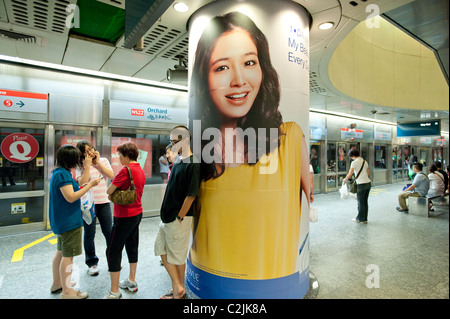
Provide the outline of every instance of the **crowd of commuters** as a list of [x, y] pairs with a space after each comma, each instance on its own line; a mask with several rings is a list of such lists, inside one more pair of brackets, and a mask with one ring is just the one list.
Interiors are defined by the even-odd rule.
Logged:
[[[64, 145], [58, 150], [56, 158], [56, 167], [53, 171], [50, 183], [50, 199], [49, 214], [51, 230], [57, 235], [57, 250], [52, 263], [53, 279], [51, 293], [61, 293], [61, 299], [83, 299], [88, 297], [88, 293], [73, 289], [75, 283], [71, 281], [73, 258], [82, 254], [82, 240], [84, 244], [85, 260], [89, 275], [97, 276], [99, 259], [96, 254], [94, 241], [97, 218], [100, 224], [107, 246], [105, 253], [111, 280], [110, 288], [104, 299], [122, 299], [120, 288], [134, 292], [138, 291], [136, 276], [139, 242], [139, 227], [142, 217], [142, 196], [145, 183], [145, 173], [138, 162], [139, 150], [134, 143], [121, 144], [117, 149], [120, 161], [123, 167], [115, 177], [108, 159], [102, 157], [92, 144], [87, 141], [80, 141], [77, 146]], [[164, 183], [168, 183], [161, 209], [161, 223], [155, 243], [155, 254], [159, 256], [172, 281], [172, 288], [160, 298], [165, 299], [180, 299], [185, 297], [184, 278], [193, 211], [193, 204], [199, 192], [200, 166], [194, 158], [189, 146], [190, 132], [185, 126], [175, 127], [170, 135], [171, 143], [166, 148], [166, 152], [162, 158], [168, 169], [163, 174]], [[131, 205], [114, 204], [113, 214], [110, 207], [111, 196], [117, 189], [128, 190], [133, 182], [136, 193], [136, 199]], [[83, 218], [81, 198], [91, 190], [93, 194], [92, 209], [96, 217], [88, 222]], [[122, 254], [124, 247], [127, 254], [129, 265], [129, 273], [127, 278], [120, 281], [120, 275]], [[108, 188], [106, 179], [112, 180]]]

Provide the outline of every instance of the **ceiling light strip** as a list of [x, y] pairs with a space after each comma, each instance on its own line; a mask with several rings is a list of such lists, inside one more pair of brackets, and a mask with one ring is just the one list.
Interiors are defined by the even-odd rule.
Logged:
[[0, 61], [20, 64], [54, 70], [67, 72], [76, 74], [89, 76], [102, 79], [109, 80], [115, 80], [125, 82], [145, 85], [155, 87], [179, 91], [187, 92], [188, 90], [187, 86], [165, 83], [149, 80], [109, 73], [79, 68], [56, 64], [14, 57], [4, 55], [0, 55]]
[[397, 123], [386, 121], [374, 119], [367, 118], [349, 114], [324, 110], [312, 108], [310, 108], [310, 112], [316, 113], [333, 116], [359, 120], [380, 124], [383, 124], [393, 126], [397, 126]]

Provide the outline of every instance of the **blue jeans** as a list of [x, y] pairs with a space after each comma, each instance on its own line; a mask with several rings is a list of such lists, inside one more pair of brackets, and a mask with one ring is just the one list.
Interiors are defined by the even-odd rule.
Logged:
[[83, 219], [84, 229], [84, 240], [85, 262], [88, 267], [91, 267], [98, 264], [99, 258], [96, 256], [94, 239], [96, 231], [96, 220], [98, 219], [103, 234], [107, 243], [108, 243], [111, 235], [113, 222], [112, 218], [112, 214], [111, 210], [110, 203], [105, 203], [103, 204], [95, 204], [95, 213], [97, 218], [94, 218], [91, 224], [89, 226]]
[[371, 187], [371, 182], [363, 184], [358, 184], [357, 187], [357, 196], [358, 214], [356, 218], [359, 222], [363, 222], [367, 221], [368, 215], [368, 199]]

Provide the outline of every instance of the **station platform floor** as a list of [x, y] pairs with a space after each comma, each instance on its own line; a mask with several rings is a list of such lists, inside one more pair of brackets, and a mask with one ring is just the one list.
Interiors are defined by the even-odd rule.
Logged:
[[[369, 199], [369, 220], [367, 224], [357, 224], [351, 220], [356, 216], [356, 200], [351, 198], [346, 200], [340, 199], [339, 192], [316, 195], [313, 205], [319, 208], [318, 222], [310, 224], [310, 270], [318, 280], [319, 288], [315, 299], [449, 299], [449, 219], [448, 206], [436, 209], [435, 216], [428, 218], [396, 212], [397, 196], [405, 182], [372, 187]], [[0, 299], [60, 299], [60, 294], [53, 295], [49, 292], [52, 281], [51, 263], [56, 249], [56, 238], [51, 231], [40, 231], [0, 238]], [[160, 264], [159, 257], [154, 256], [154, 242], [160, 220], [158, 216], [142, 219], [140, 231], [139, 259], [136, 278], [139, 286], [138, 292], [134, 293], [122, 290], [123, 299], [157, 299], [171, 288], [170, 278]], [[75, 287], [89, 293], [89, 299], [100, 299], [105, 296], [110, 284], [105, 255], [105, 241], [98, 227], [96, 238], [97, 255], [100, 259], [98, 276], [89, 276], [84, 261], [84, 254], [74, 258], [75, 269], [72, 276], [77, 282]], [[128, 261], [125, 252], [123, 253], [121, 279], [128, 275]]]

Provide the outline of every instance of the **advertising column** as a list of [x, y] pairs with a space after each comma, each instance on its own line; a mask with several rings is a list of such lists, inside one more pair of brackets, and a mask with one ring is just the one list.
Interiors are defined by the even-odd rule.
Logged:
[[309, 288], [309, 163], [307, 143], [309, 128], [309, 14], [301, 5], [289, 0], [253, 0], [247, 1], [216, 1], [205, 6], [193, 14], [189, 21], [189, 126], [193, 136], [193, 153], [200, 160], [202, 178], [199, 197], [196, 203], [191, 247], [187, 263], [187, 284], [192, 293], [201, 298], [304, 298]]

